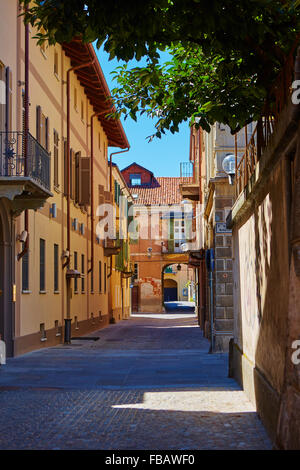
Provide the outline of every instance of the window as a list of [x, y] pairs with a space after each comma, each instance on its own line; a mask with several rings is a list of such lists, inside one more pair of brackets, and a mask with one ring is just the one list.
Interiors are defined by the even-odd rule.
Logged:
[[141, 185], [141, 175], [137, 174], [131, 174], [130, 177], [130, 184], [133, 186], [137, 186]]
[[101, 135], [99, 131], [98, 133], [98, 145], [99, 151], [101, 148]]
[[81, 290], [83, 294], [85, 290], [85, 280], [84, 276], [85, 272], [85, 258], [83, 254], [81, 256], [81, 271], [82, 275], [81, 282]]
[[59, 186], [58, 179], [58, 164], [59, 150], [58, 145], [59, 147], [59, 138], [58, 134], [56, 130], [54, 130], [53, 133], [53, 143], [54, 141], [53, 147], [54, 167], [54, 186], [57, 187]]
[[58, 52], [56, 51], [54, 51], [54, 73], [57, 77], [58, 75]]
[[102, 291], [102, 263], [103, 262], [99, 261], [99, 293], [103, 292]]
[[23, 255], [22, 260], [22, 291], [28, 291], [29, 289], [29, 255], [28, 251]]
[[104, 293], [106, 293], [107, 275], [107, 267], [105, 262], [104, 264]]
[[81, 102], [81, 120], [84, 121], [84, 103], [82, 99]]
[[94, 293], [94, 274], [92, 269], [91, 273], [91, 277], [90, 280], [91, 284], [90, 291], [92, 293]]
[[56, 244], [54, 244], [54, 292], [57, 292], [59, 289], [59, 246]]
[[49, 140], [48, 136], [49, 124], [49, 120], [42, 112], [41, 106], [37, 106], [36, 111], [36, 138], [39, 143], [47, 150], [49, 149]]
[[45, 241], [44, 239], [40, 239], [40, 291], [43, 292], [45, 291]]
[[75, 86], [74, 91], [74, 107], [77, 112], [77, 90]]
[[[74, 270], [78, 270], [78, 254], [75, 250], [74, 255]], [[74, 279], [74, 292], [77, 293], [78, 293], [78, 279], [76, 276]]]
[[64, 148], [63, 146], [64, 152], [64, 195], [66, 196], [68, 193], [68, 179], [67, 170], [68, 166], [67, 151], [67, 141], [68, 140], [64, 139]]
[[138, 279], [138, 263], [134, 263], [134, 270], [133, 279], [136, 280]]

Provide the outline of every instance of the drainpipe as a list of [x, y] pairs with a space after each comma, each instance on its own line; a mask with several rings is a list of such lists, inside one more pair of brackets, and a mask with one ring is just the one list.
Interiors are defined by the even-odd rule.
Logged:
[[70, 245], [71, 247], [70, 238], [70, 230], [71, 226], [70, 219], [70, 74], [71, 72], [88, 66], [94, 64], [95, 58], [85, 63], [69, 68], [67, 72], [67, 82], [66, 80], [67, 86], [67, 249], [69, 252], [68, 258], [62, 267], [69, 266], [70, 262]]
[[112, 190], [112, 155], [128, 152], [130, 148], [129, 146], [124, 150], [120, 151], [111, 153], [110, 156], [110, 193]]
[[[69, 267], [70, 263], [71, 245], [70, 234], [71, 230], [70, 209], [70, 74], [71, 72], [88, 66], [94, 64], [95, 58], [85, 63], [69, 68], [67, 72], [67, 82], [66, 80], [67, 88], [67, 248], [68, 254], [67, 259], [63, 265], [63, 268]], [[68, 345], [71, 341], [71, 321], [70, 314], [71, 292], [71, 278], [67, 277], [66, 280], [67, 286], [67, 304], [65, 324], [65, 328], [64, 343]]]
[[91, 263], [90, 267], [87, 272], [89, 272], [87, 273], [93, 272], [94, 266], [94, 141], [93, 122], [93, 118], [108, 113], [108, 111], [102, 111], [104, 112], [95, 113], [91, 116], [90, 120], [91, 134], [91, 172], [90, 176], [91, 192]]
[[[28, 144], [29, 122], [29, 25], [28, 22], [25, 26], [25, 85], [24, 104], [25, 108], [24, 119], [24, 176], [28, 176]], [[28, 230], [29, 224], [28, 209], [26, 209], [24, 215], [24, 229], [27, 233], [26, 241], [25, 241], [23, 250], [16, 256], [18, 261], [28, 252], [29, 246], [29, 235]], [[25, 6], [25, 12], [28, 8], [28, 6]]]

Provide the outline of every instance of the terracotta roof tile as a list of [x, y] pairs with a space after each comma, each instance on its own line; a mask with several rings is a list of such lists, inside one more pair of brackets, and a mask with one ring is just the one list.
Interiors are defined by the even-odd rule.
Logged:
[[183, 199], [179, 189], [179, 185], [184, 182], [192, 182], [192, 178], [170, 177], [156, 177], [158, 184], [156, 187], [136, 187], [130, 188], [131, 195], [137, 194], [138, 198], [133, 198], [134, 204], [139, 205], [159, 205], [176, 204], [180, 204]]

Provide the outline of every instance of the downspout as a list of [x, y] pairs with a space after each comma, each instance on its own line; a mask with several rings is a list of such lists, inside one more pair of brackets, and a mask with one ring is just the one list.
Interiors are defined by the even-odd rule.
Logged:
[[[110, 154], [110, 186], [109, 188], [111, 193], [112, 191], [112, 155], [128, 152], [130, 148], [130, 146], [128, 146], [125, 150], [114, 152]], [[110, 272], [108, 276], [109, 278], [112, 274], [112, 260], [111, 258], [110, 265]]]
[[83, 64], [69, 68], [67, 72], [67, 82], [66, 80], [67, 86], [67, 246], [68, 256], [66, 261], [63, 265], [63, 269], [70, 264], [70, 247], [71, 249], [70, 234], [71, 225], [70, 220], [70, 73], [81, 68], [88, 67], [86, 66], [94, 64], [95, 59], [87, 62]]
[[[70, 73], [81, 68], [87, 67], [89, 65], [94, 64], [95, 58], [94, 59], [82, 64], [69, 68], [67, 72], [67, 137], [67, 259], [63, 265], [63, 269], [67, 266], [68, 268], [70, 264], [71, 246], [70, 233], [71, 229], [70, 210]], [[71, 320], [70, 315], [71, 293], [71, 278], [67, 277], [66, 279], [67, 299], [65, 326], [64, 343], [67, 344], [71, 343]]]
[[93, 272], [94, 268], [94, 141], [93, 122], [93, 118], [100, 115], [107, 114], [108, 111], [104, 111], [102, 112], [94, 113], [91, 117], [90, 121], [91, 133], [91, 172], [90, 176], [91, 192], [91, 263], [90, 267], [87, 272], [89, 272], [87, 273]]
[[130, 148], [130, 146], [129, 146], [124, 150], [120, 151], [111, 153], [110, 156], [110, 193], [112, 190], [112, 155], [128, 152]]
[[[114, 152], [110, 154], [110, 182], [109, 187], [111, 193], [112, 191], [112, 155], [128, 152], [130, 148], [130, 146], [128, 146], [125, 150]], [[112, 256], [110, 259], [110, 271], [107, 277], [110, 278], [112, 275]], [[122, 284], [122, 279], [121, 282]], [[111, 293], [110, 294], [111, 296]]]
[[[25, 78], [24, 105], [25, 109], [24, 116], [24, 176], [28, 176], [28, 144], [29, 122], [29, 25], [27, 22], [25, 25], [25, 72], [24, 70]], [[26, 241], [25, 241], [23, 250], [16, 256], [18, 261], [28, 252], [29, 246], [29, 235], [28, 230], [29, 224], [28, 209], [26, 209], [24, 215], [24, 229], [27, 233]], [[28, 7], [27, 5], [24, 10], [27, 11]]]

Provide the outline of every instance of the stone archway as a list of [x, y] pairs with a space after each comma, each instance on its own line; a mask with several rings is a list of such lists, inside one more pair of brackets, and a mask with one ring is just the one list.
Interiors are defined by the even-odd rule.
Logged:
[[9, 356], [13, 356], [13, 313], [12, 290], [12, 272], [13, 268], [12, 263], [12, 247], [11, 224], [11, 218], [9, 209], [4, 200], [0, 198], [0, 333], [3, 340], [5, 341], [7, 354]]

